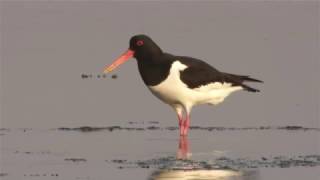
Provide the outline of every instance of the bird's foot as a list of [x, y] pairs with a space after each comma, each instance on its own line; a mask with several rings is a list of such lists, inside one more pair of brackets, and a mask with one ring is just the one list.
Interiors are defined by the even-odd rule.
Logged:
[[187, 136], [188, 132], [188, 127], [187, 127], [183, 125], [181, 125], [179, 129], [180, 131], [179, 130], [180, 134], [180, 137]]
[[188, 128], [187, 127], [183, 127], [185, 128], [181, 131], [183, 132], [180, 132], [180, 136], [187, 136], [188, 134]]
[[186, 127], [184, 127], [180, 129], [180, 136], [183, 137], [187, 136], [188, 134], [188, 128]]
[[182, 125], [182, 127], [181, 125], [179, 129], [180, 131], [180, 136], [187, 136], [188, 135], [189, 127], [190, 126], [186, 126]]
[[180, 132], [180, 136], [185, 136], [184, 131], [184, 126], [180, 126], [180, 130], [179, 128]]

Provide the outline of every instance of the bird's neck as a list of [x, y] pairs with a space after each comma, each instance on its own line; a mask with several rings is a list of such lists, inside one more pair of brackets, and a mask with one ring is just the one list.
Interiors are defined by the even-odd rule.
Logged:
[[162, 50], [160, 48], [158, 49], [152, 49], [148, 51], [144, 51], [140, 52], [135, 56], [138, 61], [138, 62], [145, 63], [155, 63], [156, 65], [157, 61], [158, 60], [162, 58], [160, 58], [163, 54]]
[[142, 78], [145, 83], [149, 86], [153, 86], [159, 83], [163, 80], [168, 76], [171, 64], [171, 58], [168, 58], [166, 54], [162, 52], [162, 54], [149, 56], [146, 58], [141, 59], [137, 59], [139, 71]]

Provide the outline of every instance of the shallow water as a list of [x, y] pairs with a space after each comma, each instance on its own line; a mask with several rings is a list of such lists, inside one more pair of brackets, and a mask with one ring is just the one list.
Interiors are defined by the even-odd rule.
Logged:
[[[90, 2], [59, 1], [55, 2], [21, 1], [0, 1], [1, 30], [0, 107], [0, 180], [113, 180], [134, 179], [138, 180], [153, 179], [241, 179], [279, 180], [318, 180], [320, 170], [319, 161], [320, 148], [319, 137], [319, 71], [319, 2], [262, 2], [250, 1], [236, 2], [209, 1], [171, 2], [167, 1], [147, 2], [102, 1]], [[176, 118], [173, 112], [147, 92], [136, 66], [135, 60], [129, 61], [112, 74], [102, 75], [103, 68], [128, 48], [128, 41], [133, 34], [148, 34], [166, 52], [201, 59], [223, 72], [247, 75], [263, 80], [265, 84], [249, 84], [260, 89], [261, 93], [238, 92], [216, 107], [206, 106], [194, 108], [192, 115], [192, 128], [188, 138], [179, 138]]]
[[6, 180], [31, 179], [75, 179], [79, 180], [118, 179], [202, 179], [248, 180], [287, 179], [295, 180], [306, 179], [318, 179], [320, 170], [320, 158], [317, 140], [320, 130], [316, 128], [308, 128], [287, 126], [283, 127], [248, 127], [242, 128], [206, 127], [192, 127], [188, 138], [180, 138], [176, 127], [165, 127], [157, 122], [151, 122], [143, 124], [136, 124], [131, 122], [124, 126], [100, 127], [60, 127], [49, 129], [36, 129], [30, 128], [22, 129], [1, 129], [2, 155], [1, 179]]

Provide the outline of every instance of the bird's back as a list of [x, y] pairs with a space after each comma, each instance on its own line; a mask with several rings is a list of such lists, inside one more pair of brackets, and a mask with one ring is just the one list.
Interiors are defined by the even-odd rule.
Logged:
[[252, 88], [247, 85], [243, 83], [247, 81], [256, 82], [262, 82], [262, 81], [243, 75], [238, 75], [221, 72], [205, 62], [194, 58], [182, 56], [177, 56], [177, 59], [184, 64], [188, 66], [188, 68], [181, 72], [181, 79], [184, 83], [188, 85], [189, 88], [196, 88], [212, 83], [229, 83], [233, 86], [239, 86], [248, 91], [253, 92], [258, 92], [259, 90]]

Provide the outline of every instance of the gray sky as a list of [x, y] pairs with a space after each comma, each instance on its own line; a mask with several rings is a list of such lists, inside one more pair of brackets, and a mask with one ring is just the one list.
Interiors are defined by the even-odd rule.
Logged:
[[290, 125], [319, 126], [319, 116], [319, 3], [315, 1], [303, 2], [160, 2], [41, 2], [1, 2], [1, 127], [50, 127], [91, 125], [96, 126], [118, 125], [130, 121], [158, 121], [166, 125], [177, 125], [176, 116], [172, 109], [158, 100], [147, 90], [139, 76], [134, 58], [116, 71], [119, 79], [81, 79], [80, 74], [101, 74], [105, 65], [109, 64], [128, 48], [128, 41], [132, 35], [144, 33], [153, 38], [163, 50], [173, 54], [190, 56], [202, 59], [222, 71], [231, 73], [248, 75], [265, 81], [265, 85], [251, 84], [263, 92], [257, 94], [245, 92], [234, 93], [222, 104], [216, 107], [204, 106], [193, 108], [191, 125], [230, 126]]

